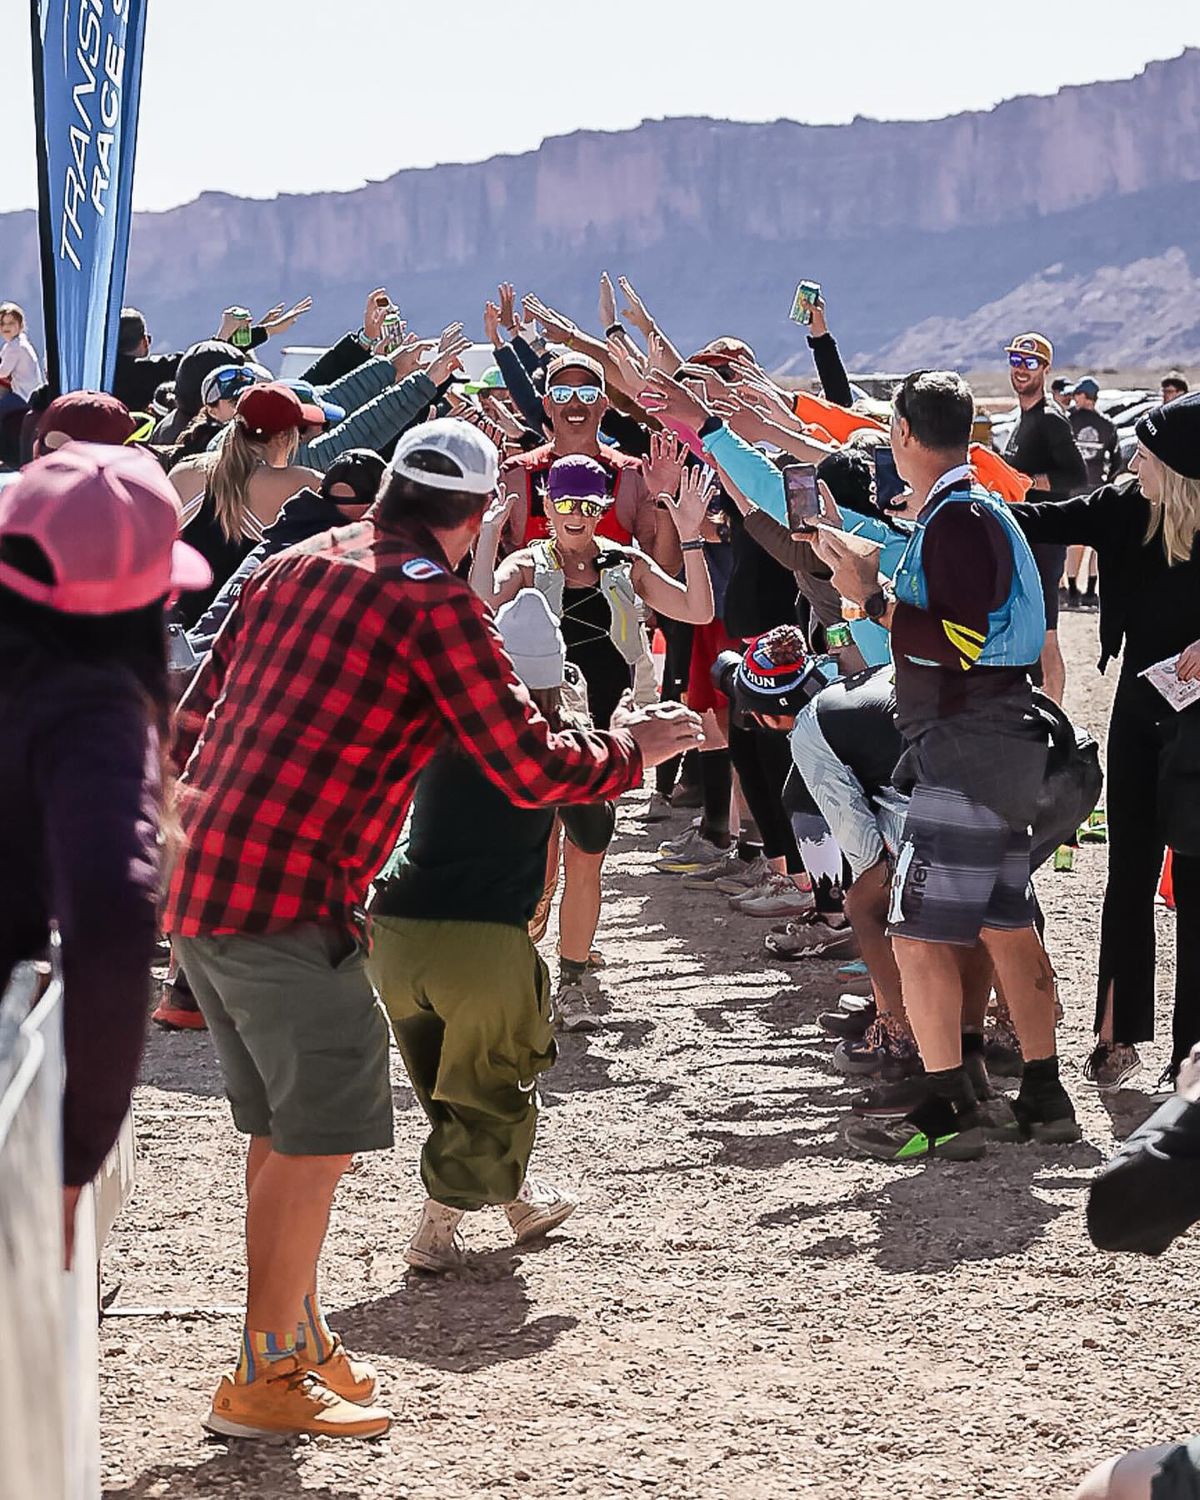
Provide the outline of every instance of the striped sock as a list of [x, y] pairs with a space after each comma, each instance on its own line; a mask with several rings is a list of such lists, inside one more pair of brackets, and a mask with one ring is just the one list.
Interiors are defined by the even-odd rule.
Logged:
[[235, 1374], [235, 1383], [248, 1384], [258, 1378], [269, 1364], [295, 1356], [297, 1349], [296, 1333], [278, 1333], [259, 1331], [244, 1327], [239, 1360]]
[[331, 1355], [336, 1345], [336, 1337], [326, 1320], [317, 1295], [314, 1291], [306, 1296], [304, 1304], [304, 1317], [297, 1330], [297, 1343], [304, 1348], [312, 1363], [324, 1363]]

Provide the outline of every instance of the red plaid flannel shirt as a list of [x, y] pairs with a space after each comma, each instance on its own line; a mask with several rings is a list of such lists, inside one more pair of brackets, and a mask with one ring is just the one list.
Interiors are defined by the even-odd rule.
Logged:
[[313, 920], [348, 925], [397, 839], [420, 772], [447, 736], [455, 737], [484, 773], [519, 806], [591, 802], [615, 797], [641, 779], [641, 755], [628, 734], [552, 733], [513, 672], [489, 613], [427, 534], [385, 532], [366, 522], [315, 538], [275, 557], [251, 576], [180, 709], [175, 763], [187, 765], [181, 781], [180, 813], [186, 845], [172, 874], [163, 925], [170, 934], [259, 933]]

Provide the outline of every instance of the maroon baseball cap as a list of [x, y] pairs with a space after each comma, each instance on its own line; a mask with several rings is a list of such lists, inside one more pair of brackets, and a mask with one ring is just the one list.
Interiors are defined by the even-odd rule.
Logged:
[[10, 562], [0, 561], [0, 585], [33, 602], [68, 614], [105, 615], [137, 610], [181, 590], [204, 589], [212, 583], [211, 567], [197, 551], [178, 539], [182, 512], [179, 499], [156, 460], [138, 448], [72, 442], [30, 463], [13, 483], [0, 490], [0, 546], [11, 537], [35, 542], [50, 564], [54, 582], [43, 582]]
[[302, 402], [292, 389], [278, 381], [251, 386], [240, 398], [237, 405], [237, 417], [252, 438], [260, 440], [308, 425], [325, 425], [325, 413], [320, 407]]
[[46, 440], [51, 434], [63, 434], [63, 440], [120, 446], [132, 437], [138, 425], [123, 402], [111, 394], [95, 391], [74, 391], [54, 399], [39, 418], [36, 433], [39, 451], [61, 447], [62, 441], [47, 445]]

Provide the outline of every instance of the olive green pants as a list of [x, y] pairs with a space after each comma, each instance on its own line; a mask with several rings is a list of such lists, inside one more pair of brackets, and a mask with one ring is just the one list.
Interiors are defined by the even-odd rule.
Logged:
[[554, 1063], [556, 1052], [550, 1018], [550, 986], [547, 968], [523, 929], [499, 923], [415, 920], [376, 915], [372, 920], [372, 940], [368, 971], [386, 1009], [410, 1081], [432, 1127], [422, 1153], [422, 1178], [430, 1199], [464, 1211], [514, 1201], [522, 1185], [535, 1139], [537, 1109], [534, 1079]]

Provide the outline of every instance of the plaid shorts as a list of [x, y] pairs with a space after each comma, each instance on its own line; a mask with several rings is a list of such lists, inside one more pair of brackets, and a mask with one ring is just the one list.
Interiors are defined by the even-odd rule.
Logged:
[[1031, 831], [1016, 832], [998, 813], [951, 788], [919, 784], [913, 789], [893, 878], [888, 921], [889, 936], [972, 947], [983, 928], [1018, 929], [1034, 925], [1036, 909], [1030, 877]]

